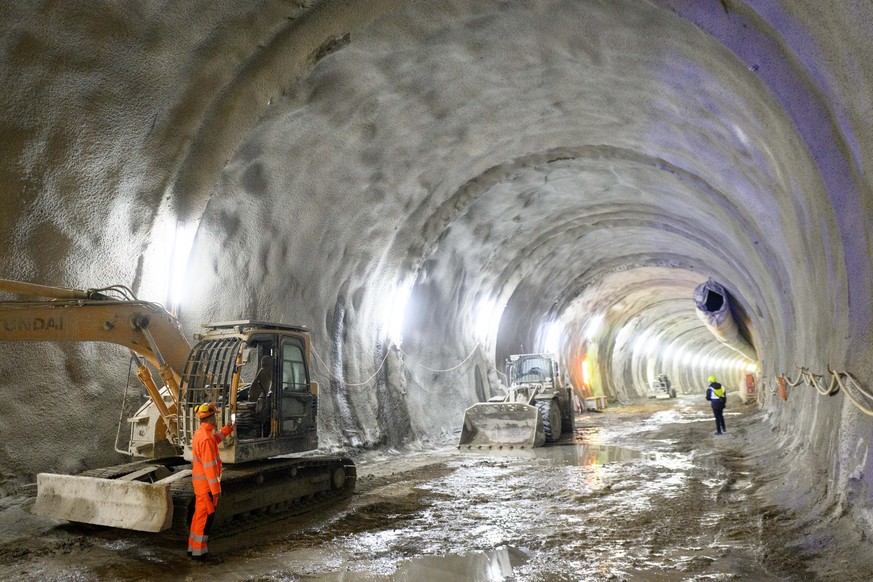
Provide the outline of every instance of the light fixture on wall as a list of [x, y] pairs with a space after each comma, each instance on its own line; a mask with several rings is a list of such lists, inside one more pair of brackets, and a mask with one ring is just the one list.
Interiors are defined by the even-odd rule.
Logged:
[[560, 351], [563, 332], [563, 325], [558, 321], [551, 321], [548, 325], [544, 340], [544, 350], [549, 353], [557, 353]]
[[183, 222], [176, 221], [175, 228], [166, 229], [173, 234], [168, 246], [170, 250], [168, 270], [167, 301], [169, 311], [178, 317], [180, 307], [187, 297], [187, 273], [188, 261], [200, 221]]
[[497, 305], [496, 301], [489, 297], [483, 297], [479, 302], [476, 310], [476, 314], [474, 324], [474, 333], [478, 341], [486, 342], [492, 332], [494, 318]]
[[600, 331], [603, 323], [604, 318], [603, 315], [598, 314], [591, 317], [585, 329], [584, 335], [586, 339], [591, 340], [595, 339], [595, 338]]
[[394, 345], [401, 346], [403, 328], [407, 307], [412, 288], [412, 282], [395, 285], [392, 291], [386, 295], [387, 299], [384, 305], [382, 322], [382, 339]]

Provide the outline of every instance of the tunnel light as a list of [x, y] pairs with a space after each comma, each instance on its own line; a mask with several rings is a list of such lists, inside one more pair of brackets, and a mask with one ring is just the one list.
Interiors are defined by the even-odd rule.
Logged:
[[496, 300], [487, 297], [480, 300], [478, 307], [476, 309], [476, 313], [474, 325], [474, 332], [478, 340], [484, 342], [493, 335], [494, 329], [499, 320], [498, 307]]
[[671, 344], [667, 344], [663, 349], [661, 353], [662, 358], [666, 360], [667, 359], [671, 358], [672, 355], [674, 350], [674, 346]]
[[562, 334], [563, 334], [563, 326], [559, 321], [554, 321], [550, 323], [545, 336], [544, 345], [545, 352], [556, 353], [560, 351]]
[[193, 221], [186, 223], [179, 221], [170, 221], [164, 225], [163, 246], [167, 269], [166, 292], [166, 300], [168, 308], [173, 314], [178, 315], [179, 308], [187, 297], [187, 283], [188, 261], [200, 221]]
[[581, 372], [583, 384], [587, 387], [590, 386], [590, 366], [587, 357], [582, 361], [581, 368]]
[[404, 320], [409, 297], [411, 293], [412, 283], [397, 284], [391, 293], [387, 295], [388, 299], [384, 305], [383, 318], [383, 340], [387, 341], [397, 346], [401, 346]]
[[758, 371], [758, 367], [757, 363], [751, 362], [749, 362], [745, 367], [745, 372], [750, 373], [754, 374]]
[[590, 320], [588, 324], [584, 333], [585, 337], [589, 340], [593, 340], [601, 330], [604, 318], [603, 315], [594, 315]]
[[648, 356], [653, 352], [654, 352], [658, 345], [658, 337], [652, 334], [648, 339], [645, 344], [645, 351]]
[[623, 349], [630, 345], [633, 337], [633, 322], [626, 322], [619, 330], [615, 337], [615, 345]]
[[637, 336], [634, 342], [633, 346], [633, 352], [642, 352], [645, 348], [647, 342], [649, 338], [649, 331], [644, 331], [639, 335]]

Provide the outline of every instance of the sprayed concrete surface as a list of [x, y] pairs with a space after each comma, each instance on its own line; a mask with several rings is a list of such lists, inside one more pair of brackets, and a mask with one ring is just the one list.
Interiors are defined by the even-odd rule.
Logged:
[[[713, 371], [736, 391], [744, 362], [701, 325], [694, 312], [693, 289], [710, 278], [724, 285], [755, 354], [768, 444], [776, 450], [759, 496], [826, 529], [810, 547], [824, 553], [853, 540], [860, 554], [870, 553], [873, 521], [873, 243], [873, 3], [812, 0], [301, 0], [152, 2], [11, 0], [0, 6], [0, 277], [74, 288], [126, 285], [142, 300], [179, 303], [181, 324], [190, 338], [204, 322], [250, 319], [306, 324], [312, 330], [321, 445], [333, 451], [426, 450], [451, 444], [466, 407], [497, 392], [504, 357], [523, 351], [556, 351], [575, 389], [605, 395], [612, 404], [642, 398], [655, 374], [666, 371], [678, 386], [698, 386]], [[0, 504], [34, 482], [37, 472], [73, 473], [124, 461], [115, 451], [116, 421], [141, 402], [125, 350], [98, 344], [7, 343], [0, 347]], [[807, 385], [773, 398], [777, 376], [802, 366], [828, 380], [827, 369], [849, 372], [867, 389], [822, 396]], [[513, 538], [505, 558], [515, 562], [533, 546]], [[511, 486], [514, 463], [491, 469]], [[445, 461], [455, 479], [473, 469]], [[520, 569], [546, 567], [533, 555]], [[613, 445], [639, 450], [642, 442]]]
[[[758, 492], [774, 476], [764, 468], [772, 460], [756, 442], [762, 437], [763, 415], [753, 407], [735, 404], [726, 411], [727, 436], [713, 436], [711, 412], [699, 396], [687, 396], [674, 400], [652, 400], [577, 417], [577, 430], [559, 443], [532, 451], [459, 453], [455, 448], [402, 455], [396, 452], [367, 455], [359, 460], [361, 478], [356, 495], [337, 507], [230, 535], [229, 527], [210, 543], [210, 550], [224, 559], [217, 565], [192, 565], [185, 556], [183, 542], [108, 529], [59, 525], [21, 516], [22, 522], [14, 525], [9, 516], [27, 507], [5, 508], [0, 563], [6, 580], [161, 579], [374, 581], [379, 580], [656, 581], [715, 580], [868, 580], [872, 561], [860, 555], [847, 562], [838, 543], [824, 556], [812, 551], [818, 538], [802, 520], [768, 505]], [[26, 538], [11, 541], [10, 525]]]

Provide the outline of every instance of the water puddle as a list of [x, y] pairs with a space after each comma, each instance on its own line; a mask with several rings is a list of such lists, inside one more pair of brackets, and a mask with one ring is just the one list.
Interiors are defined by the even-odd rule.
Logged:
[[502, 547], [491, 551], [477, 552], [463, 555], [425, 556], [399, 563], [391, 580], [408, 581], [416, 581], [425, 580], [433, 582], [467, 580], [474, 581], [500, 581], [513, 578], [514, 570], [528, 561], [528, 556], [520, 550], [512, 547]]
[[325, 581], [360, 582], [381, 580], [402, 581], [455, 582], [460, 580], [471, 581], [496, 582], [515, 579], [517, 569], [529, 561], [528, 555], [520, 549], [504, 546], [493, 550], [440, 556], [436, 555], [427, 555], [397, 562], [396, 567], [390, 573], [346, 571], [341, 574], [324, 574], [307, 577], [307, 579]]
[[474, 449], [464, 450], [464, 454], [470, 456], [481, 455], [489, 457], [512, 457], [532, 460], [538, 464], [544, 463], [558, 465], [581, 466], [603, 465], [637, 459], [648, 455], [632, 449], [617, 446], [584, 444], [557, 444], [543, 447], [522, 449], [518, 448], [512, 448]]
[[547, 461], [554, 464], [577, 466], [584, 466], [601, 465], [638, 459], [644, 456], [641, 452], [617, 446], [575, 444], [537, 448], [533, 450], [533, 457], [539, 461]]
[[655, 412], [645, 420], [646, 424], [662, 425], [667, 424], [691, 424], [712, 419], [712, 414], [696, 409], [674, 409]]

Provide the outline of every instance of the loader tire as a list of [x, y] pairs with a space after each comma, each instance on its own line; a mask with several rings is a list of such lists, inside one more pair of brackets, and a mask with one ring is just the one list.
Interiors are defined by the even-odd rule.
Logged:
[[561, 424], [562, 428], [562, 432], [567, 433], [573, 433], [575, 429], [575, 412], [572, 405], [570, 403], [567, 418], [563, 418], [563, 414]]
[[555, 400], [544, 400], [535, 402], [542, 420], [546, 442], [556, 442], [560, 438], [562, 423], [560, 407]]

